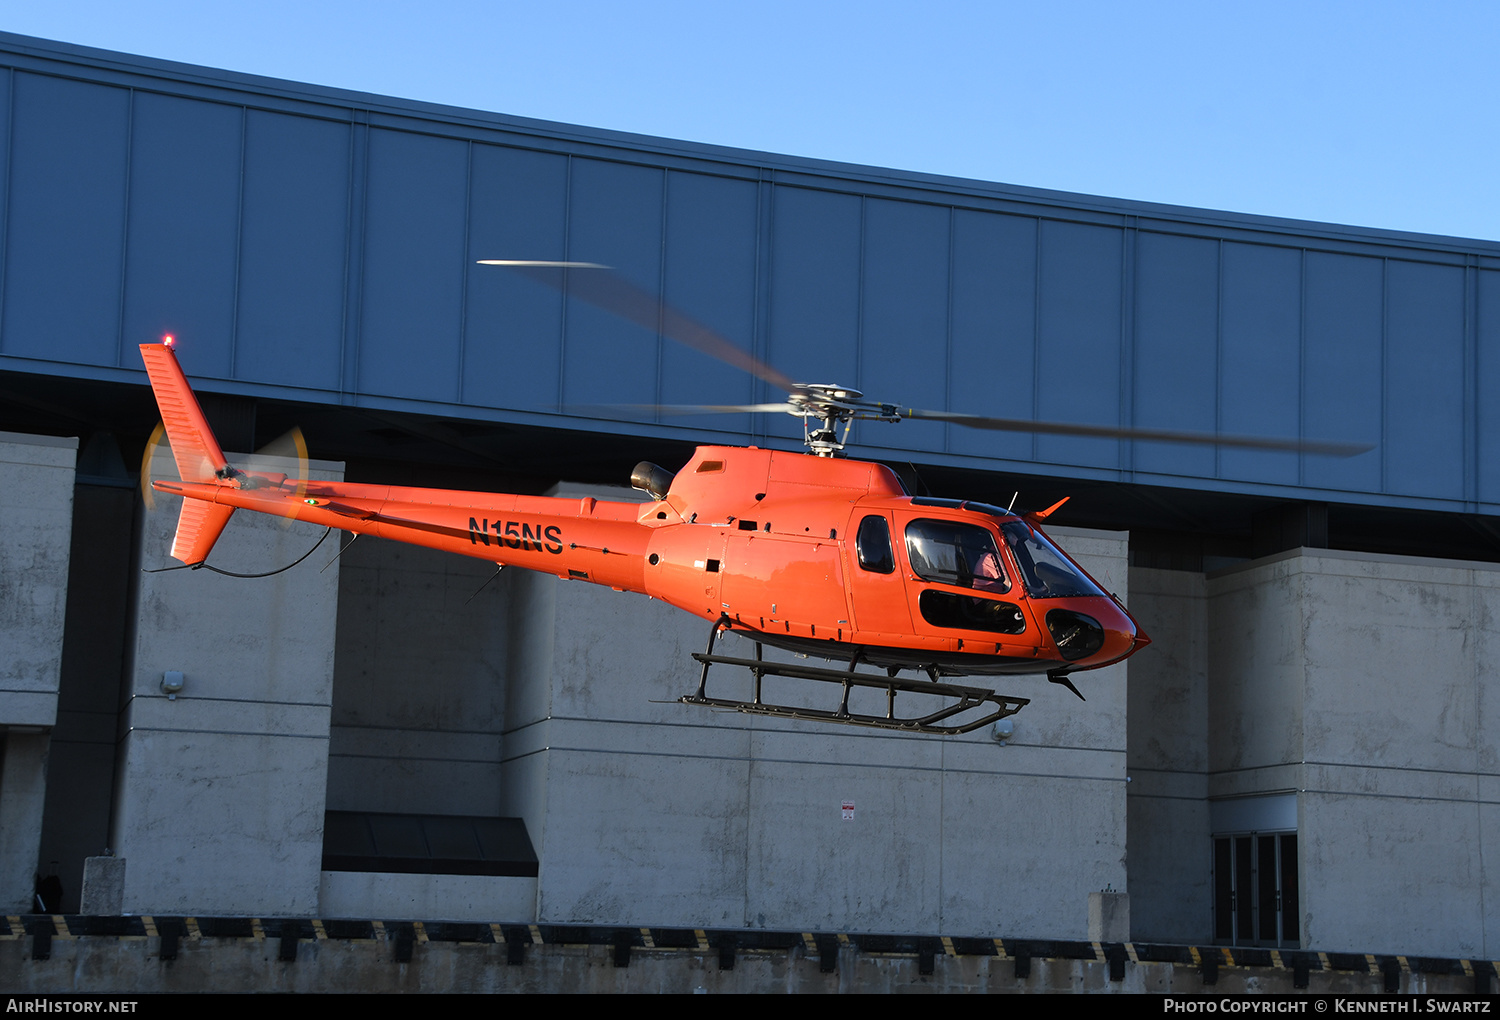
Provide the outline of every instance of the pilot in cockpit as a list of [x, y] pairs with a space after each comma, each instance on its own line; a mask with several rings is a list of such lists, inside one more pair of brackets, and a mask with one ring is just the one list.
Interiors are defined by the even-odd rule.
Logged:
[[986, 533], [984, 541], [971, 562], [972, 587], [975, 589], [1003, 593], [1008, 591], [1010, 586], [992, 539]]

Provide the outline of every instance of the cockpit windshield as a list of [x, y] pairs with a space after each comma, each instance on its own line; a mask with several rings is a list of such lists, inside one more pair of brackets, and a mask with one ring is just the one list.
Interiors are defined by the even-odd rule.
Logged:
[[1076, 567], [1043, 535], [1022, 521], [1012, 520], [1001, 524], [1001, 529], [1021, 572], [1024, 585], [1031, 597], [1040, 599], [1085, 596], [1107, 596]]

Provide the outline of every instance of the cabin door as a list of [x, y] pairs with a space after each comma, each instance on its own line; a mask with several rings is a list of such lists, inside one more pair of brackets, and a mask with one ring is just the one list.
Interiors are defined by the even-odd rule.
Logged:
[[857, 513], [851, 522], [852, 546], [847, 572], [854, 627], [861, 631], [903, 636], [913, 633], [903, 570], [897, 557], [891, 515], [883, 512]]

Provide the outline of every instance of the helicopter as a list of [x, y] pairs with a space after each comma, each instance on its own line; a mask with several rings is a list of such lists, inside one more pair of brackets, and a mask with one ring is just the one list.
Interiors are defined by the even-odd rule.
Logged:
[[[237, 508], [385, 538], [650, 596], [711, 623], [697, 688], [682, 703], [746, 713], [938, 735], [965, 733], [1014, 715], [1031, 700], [949, 681], [951, 677], [1041, 675], [1083, 697], [1071, 676], [1121, 662], [1151, 642], [1119, 598], [1100, 585], [1040, 528], [1067, 500], [1037, 511], [909, 494], [890, 467], [841, 456], [854, 420], [927, 419], [986, 429], [1284, 449], [1346, 455], [1366, 448], [1343, 444], [1041, 422], [919, 410], [867, 399], [850, 386], [798, 383], [598, 263], [482, 260], [521, 273], [752, 373], [789, 394], [783, 403], [648, 408], [662, 413], [786, 412], [803, 418], [806, 453], [749, 446], [700, 446], [677, 473], [644, 461], [633, 470], [630, 484], [648, 495], [645, 503], [318, 481], [233, 466], [226, 460], [176, 356], [174, 337], [139, 346], [181, 480], [153, 480], [151, 490], [184, 497], [171, 555], [186, 566], [201, 566]], [[766, 676], [836, 684], [837, 708], [785, 704], [764, 696]], [[754, 680], [750, 699], [710, 696], [707, 679], [713, 666], [746, 668]], [[717, 654], [715, 644], [727, 632], [752, 640], [753, 658]], [[766, 657], [765, 647], [844, 664], [829, 669]]]

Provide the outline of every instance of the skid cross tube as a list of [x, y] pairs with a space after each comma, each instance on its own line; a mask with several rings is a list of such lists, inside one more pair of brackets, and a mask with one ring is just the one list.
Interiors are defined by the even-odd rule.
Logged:
[[[712, 654], [721, 629], [730, 629], [730, 622], [722, 616], [713, 626], [705, 653], [693, 653], [692, 657], [703, 665], [697, 692], [678, 699], [683, 703], [755, 714], [940, 735], [963, 734], [1012, 715], [1029, 703], [1029, 699], [999, 695], [991, 690], [930, 681], [902, 680], [895, 676], [859, 672], [857, 668], [864, 651], [856, 648], [846, 669], [836, 670], [763, 659], [761, 643], [756, 642], [755, 658], [750, 659]], [[839, 709], [831, 710], [771, 704], [762, 699], [762, 679], [768, 675], [841, 684], [842, 694]], [[709, 670], [712, 665], [737, 666], [749, 669], [754, 679], [754, 697], [752, 701], [708, 697], [706, 687]], [[898, 717], [894, 711], [898, 692], [954, 699], [954, 703], [919, 717]], [[886, 691], [886, 714], [881, 716], [850, 712], [849, 697], [855, 686]], [[941, 725], [965, 713], [983, 710], [988, 705], [993, 707], [976, 718], [952, 725]]]

